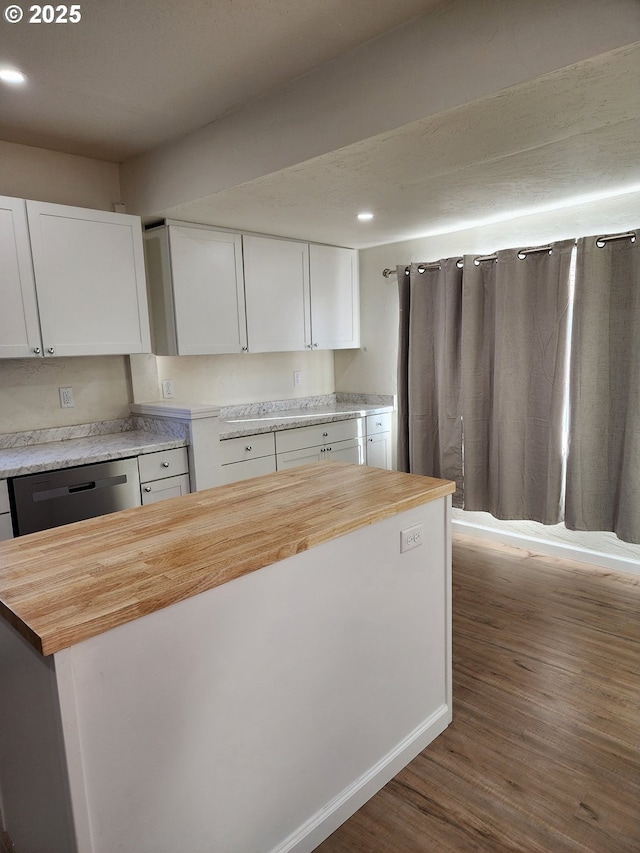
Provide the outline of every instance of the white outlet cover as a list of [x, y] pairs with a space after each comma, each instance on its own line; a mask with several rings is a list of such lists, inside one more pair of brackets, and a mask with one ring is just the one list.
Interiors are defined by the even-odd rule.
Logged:
[[401, 531], [401, 535], [400, 552], [402, 553], [416, 548], [422, 546], [423, 542], [423, 524], [418, 524]]

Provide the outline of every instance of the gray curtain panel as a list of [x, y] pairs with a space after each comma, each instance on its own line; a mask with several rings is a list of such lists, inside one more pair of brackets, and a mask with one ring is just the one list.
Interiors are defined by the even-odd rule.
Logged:
[[529, 519], [552, 525], [562, 520], [563, 475], [562, 436], [563, 407], [566, 373], [570, 262], [574, 240], [554, 243], [551, 252], [537, 252], [518, 259], [518, 250], [498, 251], [496, 261], [481, 261], [477, 266], [472, 257], [465, 257], [463, 288], [462, 339], [462, 405], [464, 436], [464, 509], [490, 512], [500, 519]]
[[640, 545], [640, 230], [635, 232], [635, 243], [628, 239], [612, 241], [599, 248], [594, 237], [583, 238], [578, 243], [571, 356], [569, 452], [567, 466], [566, 527], [578, 530], [612, 530], [623, 540]]
[[453, 258], [440, 261], [440, 269], [428, 267], [420, 274], [421, 265], [413, 264], [409, 267], [410, 275], [405, 275], [405, 267], [397, 267], [400, 309], [398, 367], [398, 470], [452, 480], [458, 484], [452, 505], [462, 506], [462, 430], [460, 392], [460, 351], [462, 272]]

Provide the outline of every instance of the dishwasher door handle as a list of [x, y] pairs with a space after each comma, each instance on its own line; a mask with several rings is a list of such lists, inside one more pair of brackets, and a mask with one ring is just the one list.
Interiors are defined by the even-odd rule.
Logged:
[[76, 493], [95, 490], [119, 485], [127, 482], [127, 475], [117, 475], [76, 485], [73, 485], [33, 492], [32, 499], [35, 502], [39, 502], [67, 496]]
[[70, 494], [78, 492], [86, 491], [91, 490], [96, 488], [96, 482], [94, 481], [83, 484], [68, 487], [68, 491]]

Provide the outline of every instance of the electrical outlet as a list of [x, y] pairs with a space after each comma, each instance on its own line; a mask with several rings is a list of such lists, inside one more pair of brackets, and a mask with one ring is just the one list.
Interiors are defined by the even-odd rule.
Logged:
[[74, 408], [74, 403], [72, 387], [60, 387], [59, 392], [60, 404], [61, 408]]
[[422, 546], [423, 542], [423, 524], [419, 524], [401, 531], [401, 537], [400, 552], [402, 553], [413, 549]]
[[300, 370], [296, 370], [293, 372], [294, 386], [299, 386], [301, 383], [301, 372]]
[[174, 399], [174, 384], [173, 380], [164, 380], [162, 383], [162, 393], [164, 399]]

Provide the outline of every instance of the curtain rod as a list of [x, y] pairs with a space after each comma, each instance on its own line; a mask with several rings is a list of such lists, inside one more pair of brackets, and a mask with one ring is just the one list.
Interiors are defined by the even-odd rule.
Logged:
[[[610, 235], [603, 235], [595, 238], [596, 247], [603, 248], [607, 243], [619, 240], [629, 239], [634, 243], [636, 239], [636, 235], [634, 231], [626, 231], [628, 232]], [[552, 245], [545, 245], [545, 246], [529, 248], [518, 250], [517, 257], [520, 259], [525, 259], [527, 255], [542, 252], [552, 253]], [[441, 269], [441, 262], [432, 262], [418, 264], [418, 272], [423, 273], [428, 269]], [[474, 264], [478, 265], [482, 262], [487, 261], [493, 261], [497, 260], [497, 253], [474, 258]], [[385, 268], [381, 273], [387, 279], [397, 274], [396, 269]], [[462, 268], [463, 264], [462, 258], [456, 261], [458, 268]], [[405, 269], [405, 275], [409, 275], [409, 265]]]

